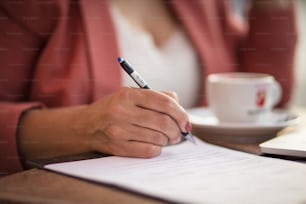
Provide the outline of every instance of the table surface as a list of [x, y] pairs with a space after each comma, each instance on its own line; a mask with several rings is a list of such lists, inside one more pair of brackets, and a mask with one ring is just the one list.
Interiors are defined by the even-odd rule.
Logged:
[[[64, 203], [101, 203], [105, 204], [112, 203], [135, 203], [148, 204], [167, 203], [165, 201], [145, 196], [107, 185], [95, 183], [63, 175], [38, 168], [33, 168], [25, 171], [0, 178], [0, 203], [21, 203], [55, 203], [59, 204]], [[215, 143], [226, 147], [243, 151], [255, 154], [260, 154], [260, 152], [258, 144], [241, 144], [225, 142], [215, 142]], [[306, 125], [306, 113], [305, 109], [294, 109], [293, 111], [302, 116], [300, 126]]]

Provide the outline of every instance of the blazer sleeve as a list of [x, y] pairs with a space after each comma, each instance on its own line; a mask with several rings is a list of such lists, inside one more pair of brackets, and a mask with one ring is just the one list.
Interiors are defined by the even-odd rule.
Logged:
[[[44, 42], [47, 42], [48, 35], [54, 23], [54, 10], [52, 4], [43, 4], [37, 1], [33, 1], [22, 4], [14, 4], [13, 2], [0, 0], [0, 90], [0, 176], [22, 170], [20, 159], [18, 152], [18, 145], [17, 134], [19, 122], [22, 115], [26, 111], [35, 107], [42, 107], [43, 105], [39, 102], [33, 102], [30, 98], [31, 91], [30, 90], [33, 73], [35, 72], [35, 64], [39, 57], [39, 51], [43, 49]], [[41, 19], [41, 23], [38, 23], [37, 19]]]
[[242, 65], [241, 67], [242, 71], [253, 72], [260, 72], [272, 74], [280, 83], [282, 87], [282, 99], [279, 105], [284, 106], [288, 104], [294, 85], [294, 61], [295, 47], [297, 39], [297, 33], [295, 15], [295, 4], [292, 0], [289, 8], [279, 9], [257, 9], [255, 8], [250, 10], [248, 21], [249, 21], [249, 33], [243, 47], [239, 49]]
[[23, 113], [28, 110], [34, 108], [42, 107], [41, 103], [35, 102], [14, 103], [4, 102], [0, 102], [0, 125], [1, 123], [0, 132], [0, 176], [5, 175], [16, 172], [22, 170], [22, 166], [21, 161], [22, 159], [19, 154], [18, 149], [17, 131], [18, 131], [19, 122]]

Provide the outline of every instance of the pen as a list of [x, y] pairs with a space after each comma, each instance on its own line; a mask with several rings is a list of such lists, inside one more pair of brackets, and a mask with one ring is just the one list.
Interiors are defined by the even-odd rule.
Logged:
[[[137, 73], [135, 69], [132, 68], [132, 67], [127, 61], [120, 57], [118, 57], [117, 60], [121, 66], [140, 88], [146, 89], [150, 89], [150, 88], [144, 79]], [[196, 143], [191, 133], [189, 132], [181, 132], [182, 136], [187, 140], [194, 144]]]

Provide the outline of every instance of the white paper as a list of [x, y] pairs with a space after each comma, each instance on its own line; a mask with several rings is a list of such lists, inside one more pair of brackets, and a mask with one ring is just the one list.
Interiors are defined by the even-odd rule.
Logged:
[[262, 157], [207, 144], [197, 139], [197, 146], [188, 142], [164, 148], [162, 154], [158, 157], [150, 159], [144, 159], [117, 157], [109, 157], [72, 162], [47, 165], [45, 168], [55, 171], [98, 182], [112, 184], [157, 197], [172, 201], [183, 203], [265, 203], [271, 204], [275, 203], [279, 204], [284, 203], [288, 204], [301, 203], [306, 203], [306, 165], [300, 163], [276, 159]]

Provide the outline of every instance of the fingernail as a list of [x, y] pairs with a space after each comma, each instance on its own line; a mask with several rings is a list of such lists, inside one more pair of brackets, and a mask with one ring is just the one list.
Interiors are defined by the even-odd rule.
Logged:
[[185, 126], [185, 130], [188, 132], [191, 132], [192, 130], [192, 126], [190, 122], [187, 122]]

